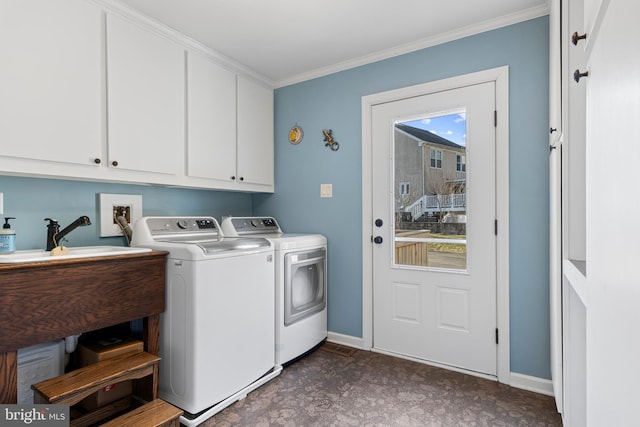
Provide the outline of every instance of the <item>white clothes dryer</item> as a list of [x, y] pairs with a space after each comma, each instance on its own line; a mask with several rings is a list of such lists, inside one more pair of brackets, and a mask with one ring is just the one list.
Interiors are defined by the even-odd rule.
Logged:
[[327, 242], [326, 237], [320, 234], [305, 234], [283, 233], [277, 221], [272, 217], [224, 217], [221, 224], [224, 236], [249, 237], [264, 237], [274, 245], [276, 296], [275, 355], [276, 363], [283, 365], [304, 354], [325, 340], [327, 336]]
[[185, 411], [179, 422], [188, 426], [198, 425], [234, 402], [245, 397], [248, 393], [279, 374], [283, 368], [274, 361], [275, 334], [273, 324], [275, 317], [273, 307], [275, 303], [273, 247], [266, 238], [245, 239], [224, 237], [216, 220], [211, 217], [143, 217], [134, 224], [132, 246], [145, 247], [168, 252], [166, 278], [166, 311], [160, 315], [160, 355], [161, 359], [159, 390], [160, 397]]

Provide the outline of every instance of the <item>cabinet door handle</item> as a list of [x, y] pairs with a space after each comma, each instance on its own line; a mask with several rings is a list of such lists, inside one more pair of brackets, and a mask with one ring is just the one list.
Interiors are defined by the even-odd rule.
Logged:
[[579, 69], [576, 69], [573, 75], [574, 76], [574, 80], [578, 83], [582, 77], [587, 77], [589, 76], [589, 72], [588, 71], [582, 72], [581, 73]]
[[117, 167], [119, 163], [117, 162], [119, 161], [115, 161], [115, 160], [111, 162], [112, 166]]
[[237, 178], [235, 176], [231, 176], [231, 180], [235, 180]]
[[574, 45], [577, 45], [579, 40], [585, 40], [587, 36], [586, 34], [580, 35], [579, 36], [578, 32], [574, 32], [572, 35], [571, 40]]
[[240, 182], [241, 181], [244, 181], [244, 177], [240, 176], [242, 177], [239, 177]]
[[95, 164], [101, 164], [101, 159], [99, 158], [95, 158], [94, 161]]

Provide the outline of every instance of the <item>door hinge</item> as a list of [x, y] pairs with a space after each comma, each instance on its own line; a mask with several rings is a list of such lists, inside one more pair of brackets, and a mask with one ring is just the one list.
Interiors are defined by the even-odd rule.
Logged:
[[494, 110], [494, 127], [497, 127], [498, 118], [497, 114], [497, 110]]
[[495, 330], [495, 340], [496, 344], [499, 344], [499, 330], [497, 327]]
[[498, 221], [496, 218], [494, 221], [494, 232], [497, 237], [498, 234]]

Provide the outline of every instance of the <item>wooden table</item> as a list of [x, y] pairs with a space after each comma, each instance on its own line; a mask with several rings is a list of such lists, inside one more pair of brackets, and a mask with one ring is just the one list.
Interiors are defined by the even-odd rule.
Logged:
[[[143, 339], [145, 351], [157, 356], [159, 349], [159, 314], [165, 310], [166, 252], [154, 251], [145, 253], [104, 257], [60, 260], [37, 263], [0, 265], [0, 403], [6, 404], [17, 403], [17, 350], [26, 347], [143, 318]], [[158, 397], [157, 382], [154, 388], [145, 392], [151, 398]]]

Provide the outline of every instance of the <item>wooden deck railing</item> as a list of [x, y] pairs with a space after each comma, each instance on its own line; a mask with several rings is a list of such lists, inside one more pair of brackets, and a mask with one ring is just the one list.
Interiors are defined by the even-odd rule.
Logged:
[[405, 212], [411, 212], [413, 218], [420, 218], [424, 213], [445, 212], [459, 212], [466, 211], [466, 193], [460, 194], [425, 195], [423, 195], [410, 205], [404, 208]]

